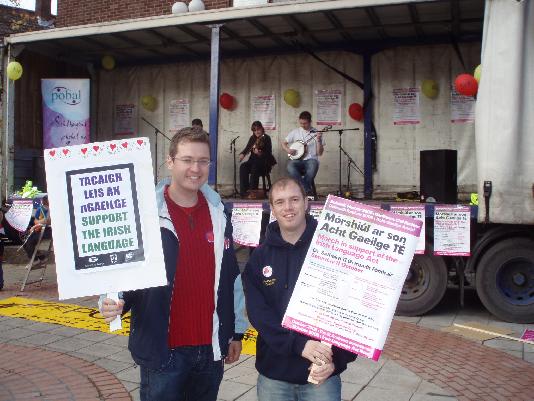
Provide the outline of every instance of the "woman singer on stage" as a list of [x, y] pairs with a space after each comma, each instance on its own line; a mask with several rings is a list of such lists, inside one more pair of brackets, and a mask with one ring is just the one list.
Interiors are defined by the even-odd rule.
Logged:
[[258, 189], [259, 177], [270, 173], [272, 167], [277, 163], [272, 153], [272, 145], [271, 138], [266, 134], [260, 121], [254, 121], [251, 126], [252, 134], [244, 150], [239, 155], [239, 161], [242, 162], [246, 155], [250, 153], [249, 159], [241, 164], [240, 169], [240, 193], [241, 197], [246, 197], [248, 189]]

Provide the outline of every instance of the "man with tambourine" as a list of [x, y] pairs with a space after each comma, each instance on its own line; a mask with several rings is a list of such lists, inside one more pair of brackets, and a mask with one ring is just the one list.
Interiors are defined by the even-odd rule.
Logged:
[[287, 152], [290, 159], [287, 165], [287, 170], [290, 176], [302, 183], [308, 195], [314, 195], [312, 185], [319, 168], [319, 157], [323, 154], [325, 143], [322, 137], [322, 132], [316, 130], [311, 124], [312, 117], [310, 112], [304, 111], [299, 114], [299, 122], [300, 126], [289, 133], [282, 144], [282, 148]]

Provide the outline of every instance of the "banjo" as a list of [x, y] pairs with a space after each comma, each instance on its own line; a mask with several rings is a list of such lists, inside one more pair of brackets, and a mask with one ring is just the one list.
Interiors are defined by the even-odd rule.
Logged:
[[[290, 150], [294, 150], [297, 152], [293, 155], [288, 152], [288, 157], [292, 160], [299, 160], [303, 158], [307, 153], [307, 144], [316, 138], [318, 132], [325, 132], [332, 128], [332, 126], [327, 126], [320, 131], [314, 131], [315, 135], [311, 136], [308, 140], [298, 140], [292, 143], [289, 147]], [[312, 134], [311, 131], [308, 135]]]

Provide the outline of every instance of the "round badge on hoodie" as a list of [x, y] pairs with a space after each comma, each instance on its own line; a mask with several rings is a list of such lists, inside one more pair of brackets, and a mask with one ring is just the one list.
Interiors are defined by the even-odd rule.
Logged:
[[271, 266], [265, 266], [264, 268], [263, 266], [262, 272], [264, 276], [264, 277], [268, 278], [271, 277], [273, 272]]

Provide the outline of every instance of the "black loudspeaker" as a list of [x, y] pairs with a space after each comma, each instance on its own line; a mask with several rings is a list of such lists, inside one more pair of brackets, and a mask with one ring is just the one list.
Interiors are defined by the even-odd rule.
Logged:
[[428, 150], [420, 151], [420, 193], [422, 202], [432, 202], [453, 204], [457, 203], [457, 150], [441, 149], [439, 150]]

